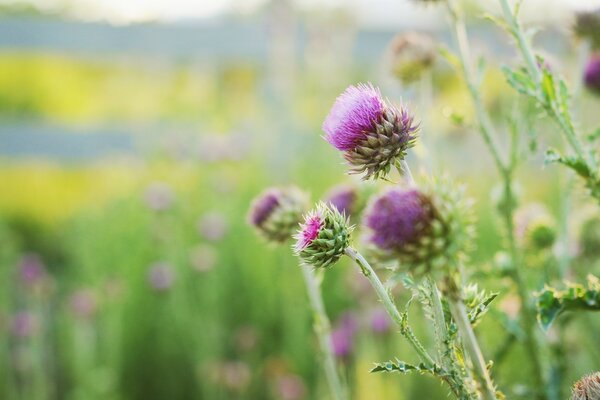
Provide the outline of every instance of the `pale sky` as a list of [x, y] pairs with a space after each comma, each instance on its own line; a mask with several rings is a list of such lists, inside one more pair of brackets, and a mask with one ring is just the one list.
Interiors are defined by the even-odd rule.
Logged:
[[[0, 0], [1, 4], [33, 4], [50, 11], [67, 6], [75, 16], [87, 20], [100, 20], [105, 19], [115, 23], [127, 23], [154, 20], [170, 21], [184, 19], [214, 17], [233, 10], [237, 12], [251, 12], [266, 2], [266, 0]], [[435, 21], [436, 12], [431, 9], [416, 5], [408, 0], [293, 0], [300, 9], [309, 10], [341, 7], [350, 9], [361, 25], [372, 27], [388, 27], [404, 21], [418, 21], [426, 24]], [[600, 0], [524, 0], [523, 15], [536, 20], [560, 20], [571, 10], [600, 7]], [[493, 11], [496, 6], [497, 0], [483, 0]]]

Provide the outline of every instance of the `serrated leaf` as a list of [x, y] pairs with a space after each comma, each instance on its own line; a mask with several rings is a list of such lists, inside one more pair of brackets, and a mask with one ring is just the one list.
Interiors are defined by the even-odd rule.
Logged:
[[577, 174], [586, 179], [589, 179], [593, 177], [593, 174], [585, 160], [577, 156], [562, 156], [554, 149], [550, 148], [546, 150], [544, 162], [547, 164], [554, 163], [559, 163], [564, 165], [574, 170]]
[[428, 365], [421, 363], [416, 365], [412, 364], [396, 359], [397, 360], [378, 363], [376, 363], [374, 368], [372, 368], [370, 372], [399, 372], [405, 374], [415, 372], [422, 374], [429, 374], [435, 376], [445, 376], [446, 374], [442, 367], [438, 364]]
[[568, 283], [565, 290], [560, 290], [550, 287], [545, 287], [542, 291], [537, 294], [537, 301], [538, 319], [544, 330], [547, 330], [558, 316], [565, 311], [585, 310], [592, 311], [600, 311], [600, 281], [597, 277], [590, 275], [588, 278], [587, 287], [579, 284]]

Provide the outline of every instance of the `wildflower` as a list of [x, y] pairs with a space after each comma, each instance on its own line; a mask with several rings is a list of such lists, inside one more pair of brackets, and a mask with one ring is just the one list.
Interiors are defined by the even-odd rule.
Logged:
[[418, 128], [408, 110], [404, 107], [396, 108], [383, 99], [378, 89], [369, 84], [360, 84], [356, 86], [349, 86], [336, 100], [324, 122], [322, 127], [326, 134], [325, 139], [333, 146], [344, 153], [344, 157], [350, 165], [350, 173], [364, 174], [363, 179], [385, 177], [389, 172], [392, 166], [396, 166], [406, 155], [406, 151], [414, 145]]
[[198, 223], [198, 229], [201, 235], [206, 239], [210, 241], [219, 241], [224, 237], [228, 230], [228, 226], [226, 218], [221, 214], [217, 212], [210, 212], [201, 217]]
[[391, 60], [391, 69], [393, 74], [404, 83], [411, 83], [420, 79], [424, 72], [431, 68], [434, 63], [436, 54], [435, 44], [431, 38], [427, 35], [415, 32], [400, 33], [393, 39], [390, 46]]
[[600, 94], [600, 52], [591, 56], [586, 66], [584, 74], [584, 81], [587, 88], [591, 91], [597, 94]]
[[357, 190], [355, 187], [348, 185], [339, 185], [330, 190], [325, 197], [325, 203], [335, 207], [339, 212], [348, 217], [359, 211], [359, 195]]
[[247, 364], [241, 361], [230, 361], [228, 362], [224, 362], [221, 367], [219, 379], [220, 383], [228, 389], [235, 392], [243, 392], [250, 383], [252, 377], [250, 368]]
[[298, 188], [292, 186], [284, 188], [269, 188], [259, 195], [253, 202], [251, 206], [248, 219], [250, 224], [255, 227], [260, 234], [268, 240], [272, 242], [283, 243], [291, 238], [302, 217], [302, 215], [308, 207], [308, 196]]
[[38, 328], [38, 321], [35, 315], [30, 312], [26, 311], [22, 311], [13, 316], [12, 320], [11, 329], [13, 335], [19, 338], [27, 338], [31, 336], [35, 333]]
[[294, 251], [302, 260], [308, 264], [318, 268], [324, 268], [332, 265], [339, 260], [349, 245], [350, 235], [353, 228], [349, 224], [347, 218], [341, 214], [337, 209], [329, 207], [323, 203], [319, 203], [315, 209], [307, 214], [303, 223], [301, 224], [300, 229], [294, 237], [296, 240], [294, 247]]
[[80, 289], [73, 294], [70, 299], [70, 303], [71, 309], [74, 315], [80, 318], [85, 319], [89, 318], [95, 314], [97, 307], [97, 301], [95, 296], [93, 292], [88, 289]]
[[353, 313], [349, 312], [345, 312], [336, 323], [335, 329], [332, 330], [330, 338], [333, 352], [334, 355], [339, 358], [347, 358], [352, 352], [355, 335], [358, 329], [358, 323]]
[[21, 278], [24, 283], [31, 286], [36, 284], [45, 278], [46, 272], [43, 264], [40, 258], [37, 254], [25, 254], [21, 259], [19, 265]]
[[174, 280], [174, 275], [172, 267], [166, 263], [159, 262], [152, 265], [150, 268], [148, 275], [148, 280], [152, 288], [158, 292], [163, 292], [169, 290], [173, 284]]
[[170, 186], [165, 183], [159, 182], [154, 182], [148, 186], [144, 193], [144, 199], [148, 208], [152, 210], [157, 212], [164, 211], [168, 210], [172, 205], [174, 201], [174, 194]]
[[522, 244], [528, 248], [536, 250], [541, 250], [551, 248], [556, 239], [556, 229], [554, 221], [545, 207], [538, 204], [531, 204], [517, 210], [515, 214], [515, 236]]
[[469, 203], [463, 199], [462, 190], [454, 187], [448, 182], [441, 181], [433, 184], [423, 190], [394, 188], [373, 199], [364, 216], [364, 224], [369, 230], [367, 239], [374, 249], [376, 256], [383, 260], [397, 260], [414, 271], [422, 267], [426, 270], [431, 268], [444, 266], [451, 267], [457, 264], [463, 257], [472, 235], [472, 219], [469, 210]]
[[392, 322], [390, 318], [385, 309], [379, 307], [371, 311], [370, 319], [370, 323], [371, 329], [374, 333], [379, 334], [384, 334], [389, 332]]
[[279, 378], [277, 384], [276, 388], [277, 394], [277, 398], [284, 400], [299, 400], [305, 398], [306, 394], [306, 389], [305, 385], [303, 381], [299, 376], [292, 374], [285, 374]]
[[572, 391], [572, 400], [596, 400], [600, 399], [600, 372], [595, 372], [584, 377], [574, 384]]

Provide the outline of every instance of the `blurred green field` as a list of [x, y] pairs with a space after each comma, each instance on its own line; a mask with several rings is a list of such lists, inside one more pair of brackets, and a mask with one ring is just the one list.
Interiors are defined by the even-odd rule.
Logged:
[[[333, 184], [355, 181], [346, 175], [341, 158], [321, 139], [320, 125], [336, 95], [350, 83], [375, 79], [368, 69], [343, 68], [327, 82], [315, 71], [298, 72], [290, 86], [280, 90], [266, 69], [244, 64], [212, 67], [183, 62], [166, 65], [133, 60], [90, 60], [62, 55], [2, 50], [0, 54], [0, 124], [19, 122], [73, 126], [107, 125], [161, 132], [153, 135], [135, 134], [136, 151], [84, 161], [66, 161], [40, 156], [13, 157], [4, 153], [0, 163], [0, 398], [29, 400], [62, 399], [84, 400], [175, 399], [328, 399], [327, 387], [322, 374], [305, 291], [297, 263], [289, 249], [267, 246], [246, 223], [250, 200], [268, 186], [295, 183], [320, 199]], [[425, 146], [410, 156], [416, 171], [450, 174], [468, 185], [467, 193], [476, 200], [478, 236], [470, 271], [483, 287], [500, 292], [500, 299], [478, 330], [486, 354], [498, 361], [494, 369], [497, 383], [515, 399], [528, 398], [521, 390], [528, 366], [523, 346], [517, 344], [502, 353], [506, 325], [501, 312], [510, 312], [514, 297], [500, 272], [483, 276], [477, 272], [497, 269], [497, 253], [502, 247], [493, 194], [499, 182], [477, 135], [471, 130], [472, 110], [461, 82], [443, 64], [434, 74], [435, 96], [429, 112], [421, 116]], [[350, 354], [339, 361], [355, 399], [442, 399], [447, 390], [426, 377], [368, 374], [373, 362], [399, 356], [410, 359], [408, 347], [392, 330], [374, 335], [371, 324], [378, 303], [351, 266], [344, 262], [327, 272], [323, 288], [326, 306], [334, 325], [350, 314], [359, 326]], [[569, 175], [534, 156], [519, 172], [521, 203], [544, 202], [560, 220], [563, 185], [570, 181]], [[570, 352], [565, 385], [597, 367], [600, 359], [597, 335], [579, 335], [581, 331], [598, 332], [600, 321], [584, 316], [565, 321], [565, 341]], [[496, 69], [486, 76], [486, 102], [497, 107], [499, 119], [514, 108], [514, 96]], [[597, 122], [598, 100], [586, 94], [580, 111], [585, 129]], [[541, 288], [544, 282], [539, 259], [522, 266], [533, 287]], [[575, 215], [588, 209], [583, 189], [577, 187], [571, 203]], [[415, 307], [413, 321], [425, 343], [432, 340]], [[599, 268], [576, 260], [574, 280]], [[405, 92], [408, 101], [418, 112], [424, 108], [413, 88]], [[541, 143], [555, 143], [544, 131], [553, 126], [542, 121], [538, 130]], [[402, 90], [377, 81], [391, 97]], [[568, 221], [575, 244], [578, 219]], [[467, 124], [456, 124], [451, 117], [460, 114]], [[570, 55], [563, 55], [567, 68], [575, 64]], [[399, 289], [398, 305], [410, 295]]]

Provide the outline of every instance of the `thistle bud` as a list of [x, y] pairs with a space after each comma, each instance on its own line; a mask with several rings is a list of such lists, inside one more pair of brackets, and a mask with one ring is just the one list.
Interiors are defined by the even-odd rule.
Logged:
[[336, 209], [328, 206], [323, 203], [319, 203], [315, 209], [307, 214], [304, 221], [300, 226], [300, 229], [294, 237], [296, 240], [294, 247], [294, 251], [304, 262], [317, 268], [324, 268], [335, 264], [344, 253], [346, 249], [349, 245], [350, 237], [353, 227], [349, 225], [348, 219]]
[[597, 94], [600, 94], [600, 53], [592, 55], [586, 66], [584, 74], [584, 82], [587, 88], [591, 91]]
[[249, 218], [249, 223], [256, 228], [258, 232], [268, 240], [272, 242], [281, 243], [291, 238], [301, 220], [303, 214], [308, 208], [308, 196], [296, 187], [289, 187], [285, 188], [271, 188], [266, 190], [255, 199], [250, 209]]
[[369, 206], [364, 217], [364, 223], [369, 230], [368, 240], [374, 249], [374, 255], [384, 261], [398, 260], [414, 272], [420, 272], [443, 266], [455, 266], [464, 256], [464, 252], [470, 241], [473, 230], [473, 226], [468, 202], [463, 199], [463, 191], [455, 189], [447, 182], [436, 182], [423, 190], [412, 188], [408, 189], [396, 188], [391, 189], [374, 199]]
[[436, 52], [435, 45], [432, 39], [427, 35], [415, 32], [399, 34], [392, 40], [390, 47], [391, 59], [391, 72], [400, 80], [405, 83], [411, 83], [419, 80], [424, 72], [431, 68], [435, 61]]
[[580, 380], [575, 383], [572, 389], [572, 400], [595, 400], [600, 399], [600, 372], [595, 372], [595, 373], [585, 376]]
[[384, 177], [388, 174], [391, 168], [405, 158], [407, 150], [414, 146], [418, 127], [406, 108], [396, 108], [383, 99], [378, 89], [369, 84], [361, 84], [348, 87], [336, 100], [322, 127], [326, 134], [325, 139], [333, 146], [344, 153], [344, 157], [350, 165], [350, 173], [357, 174], [364, 174], [363, 179]]
[[531, 204], [519, 209], [515, 214], [515, 236], [520, 243], [527, 248], [534, 250], [541, 250], [551, 248], [555, 242], [557, 233], [554, 221], [545, 207], [538, 204]]

